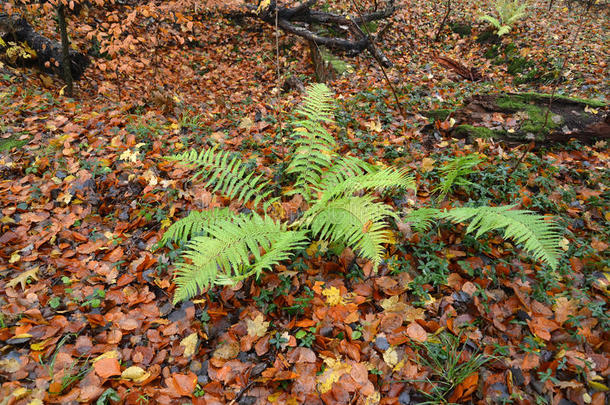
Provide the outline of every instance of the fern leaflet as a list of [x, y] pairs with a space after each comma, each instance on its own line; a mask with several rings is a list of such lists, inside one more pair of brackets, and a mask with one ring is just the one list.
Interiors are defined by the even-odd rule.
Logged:
[[[184, 256], [191, 263], [181, 263], [177, 265], [175, 282], [177, 286], [174, 298], [174, 303], [193, 297], [200, 291], [205, 289], [214, 284], [227, 284], [260, 272], [289, 257], [291, 251], [303, 247], [307, 239], [305, 231], [287, 231], [283, 225], [270, 218], [254, 214], [249, 216], [240, 216], [230, 219], [223, 220], [209, 226], [209, 234], [214, 236], [202, 236], [194, 238], [189, 244]], [[254, 259], [254, 266], [249, 263], [251, 254]], [[261, 249], [267, 252], [261, 256]]]
[[545, 262], [555, 270], [558, 264], [560, 254], [559, 245], [559, 235], [556, 224], [548, 222], [541, 216], [530, 211], [520, 210], [511, 210], [511, 205], [501, 207], [478, 207], [474, 208], [468, 207], [455, 208], [448, 211], [440, 211], [438, 216], [457, 222], [472, 220], [466, 230], [467, 234], [476, 230], [476, 238], [489, 230], [504, 229], [504, 237], [512, 239], [518, 243], [522, 243], [525, 249], [530, 252], [535, 259]]
[[233, 215], [228, 208], [217, 208], [207, 211], [192, 211], [185, 217], [172, 224], [165, 232], [160, 242], [160, 246], [165, 246], [170, 242], [182, 243], [188, 240], [192, 237], [200, 234], [211, 224], [217, 221], [228, 218]]
[[273, 191], [262, 175], [255, 176], [253, 172], [248, 173], [249, 169], [236, 157], [230, 158], [230, 151], [217, 151], [215, 148], [199, 151], [193, 150], [169, 157], [170, 160], [174, 160], [201, 168], [193, 177], [194, 180], [200, 178], [204, 183], [206, 187], [213, 187], [212, 193], [218, 191], [230, 198], [236, 198], [244, 202], [252, 201], [255, 207], [263, 201], [264, 210], [277, 199], [268, 198]]
[[387, 218], [396, 216], [391, 207], [385, 204], [374, 201], [373, 196], [365, 195], [360, 197], [351, 196], [338, 199], [330, 202], [318, 213], [312, 218], [310, 226], [312, 233], [322, 239], [329, 239], [333, 241], [342, 241], [359, 252], [362, 257], [369, 259], [377, 265], [381, 262], [385, 242], [389, 243], [391, 234], [387, 226]]
[[295, 174], [297, 178], [293, 188], [287, 195], [301, 193], [309, 202], [312, 192], [311, 188], [319, 185], [324, 171], [331, 167], [334, 150], [336, 143], [334, 139], [323, 126], [322, 122], [332, 122], [333, 109], [331, 91], [323, 84], [317, 84], [310, 87], [301, 107], [296, 111], [305, 118], [294, 123], [295, 127], [294, 132], [295, 139], [293, 143], [296, 148], [293, 154], [293, 158], [285, 172]]

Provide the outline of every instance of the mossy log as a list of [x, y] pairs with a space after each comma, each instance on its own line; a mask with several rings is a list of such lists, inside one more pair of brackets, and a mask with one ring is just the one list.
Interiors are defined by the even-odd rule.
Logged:
[[464, 105], [451, 115], [457, 121], [451, 132], [452, 136], [462, 138], [492, 138], [510, 143], [528, 143], [534, 141], [539, 145], [547, 145], [566, 142], [573, 138], [584, 143], [593, 143], [599, 140], [606, 140], [610, 138], [610, 117], [606, 104], [600, 101], [571, 98], [563, 96], [554, 96], [549, 110], [550, 95], [534, 93], [510, 93], [493, 95], [477, 95], [466, 101]]
[[[5, 32], [4, 41], [26, 42], [35, 52], [35, 60], [41, 69], [50, 72], [62, 74], [63, 70], [62, 43], [46, 37], [35, 31], [28, 21], [17, 14], [11, 15], [0, 13], [0, 31]], [[89, 59], [86, 55], [71, 49], [69, 51], [69, 58], [71, 73], [76, 80], [82, 75], [89, 63]]]

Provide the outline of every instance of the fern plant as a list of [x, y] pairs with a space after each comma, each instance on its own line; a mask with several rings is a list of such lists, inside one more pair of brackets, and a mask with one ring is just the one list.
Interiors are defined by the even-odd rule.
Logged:
[[447, 164], [440, 169], [442, 176], [438, 186], [433, 191], [439, 193], [438, 199], [439, 201], [444, 199], [454, 186], [465, 186], [472, 185], [472, 183], [466, 179], [466, 176], [473, 173], [473, 168], [484, 160], [475, 154], [469, 154], [464, 156], [460, 156], [450, 160]]
[[[296, 179], [285, 195], [301, 194], [310, 208], [292, 223], [283, 223], [269, 214], [271, 205], [279, 199], [271, 195], [273, 188], [262, 176], [247, 172], [245, 165], [227, 152], [212, 149], [201, 151], [189, 151], [169, 158], [197, 168], [195, 178], [203, 181], [205, 185], [228, 196], [251, 204], [257, 211], [247, 215], [230, 214], [225, 210], [194, 212], [170, 226], [164, 235], [162, 243], [176, 242], [186, 244], [182, 263], [177, 264], [175, 302], [190, 298], [214, 284], [229, 284], [260, 273], [289, 258], [295, 251], [303, 248], [314, 238], [344, 243], [378, 266], [383, 256], [383, 246], [390, 241], [389, 218], [398, 218], [391, 207], [376, 199], [371, 192], [395, 188], [414, 188], [414, 181], [404, 170], [389, 168], [382, 169], [351, 156], [340, 156], [335, 152], [336, 141], [323, 125], [333, 123], [333, 100], [331, 91], [324, 85], [319, 84], [310, 87], [302, 106], [296, 111], [299, 118], [294, 122], [293, 155], [286, 172]], [[365, 192], [359, 196], [353, 196], [357, 192]]]
[[[274, 218], [272, 204], [282, 198], [273, 195], [274, 188], [262, 176], [249, 173], [242, 162], [227, 152], [212, 149], [201, 151], [189, 151], [169, 158], [197, 168], [195, 178], [202, 179], [205, 185], [232, 198], [237, 198], [253, 207], [251, 214], [234, 214], [227, 209], [193, 212], [168, 228], [161, 242], [184, 244], [183, 262], [176, 264], [174, 303], [188, 299], [215, 284], [231, 284], [270, 269], [309, 244], [315, 239], [341, 243], [354, 249], [360, 256], [369, 260], [377, 267], [383, 259], [385, 245], [393, 239], [389, 223], [391, 219], [399, 219], [394, 209], [377, 198], [375, 193], [385, 190], [415, 188], [413, 178], [403, 169], [373, 165], [351, 156], [340, 156], [336, 151], [336, 141], [324, 126], [333, 122], [332, 93], [324, 84], [310, 86], [302, 106], [296, 111], [299, 117], [294, 123], [292, 159], [285, 171], [295, 179], [283, 195], [302, 194], [308, 209], [291, 223]], [[457, 221], [472, 220], [469, 230], [478, 230], [478, 234], [493, 229], [505, 228], [505, 236], [520, 242], [537, 258], [555, 266], [558, 256], [555, 229], [539, 216], [522, 211], [508, 211], [508, 207], [459, 208], [449, 211], [425, 208], [413, 212], [408, 219], [422, 228], [441, 218]], [[464, 171], [476, 163], [469, 161], [458, 165]], [[446, 181], [456, 183], [456, 177]]]
[[488, 15], [481, 16], [480, 19], [489, 23], [495, 28], [495, 35], [502, 36], [510, 32], [515, 22], [526, 15], [527, 2], [523, 2], [518, 0], [496, 0], [495, 7], [498, 17], [498, 18]]

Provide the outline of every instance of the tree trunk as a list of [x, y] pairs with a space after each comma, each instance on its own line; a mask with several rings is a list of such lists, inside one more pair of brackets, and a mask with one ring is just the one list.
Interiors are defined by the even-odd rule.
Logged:
[[69, 97], [73, 97], [73, 81], [70, 64], [69, 43], [66, 20], [65, 16], [64, 5], [60, 4], [57, 8], [58, 24], [59, 29], [61, 38], [62, 52], [62, 63], [63, 77], [66, 84], [66, 93]]
[[69, 48], [69, 57], [65, 62], [62, 53], [62, 44], [46, 37], [36, 32], [27, 20], [16, 14], [10, 15], [0, 13], [0, 30], [6, 32], [5, 39], [9, 41], [25, 42], [37, 53], [36, 60], [39, 67], [43, 70], [63, 75], [64, 65], [69, 63], [69, 68], [74, 79], [78, 79], [83, 73], [89, 63], [89, 58], [85, 55]]

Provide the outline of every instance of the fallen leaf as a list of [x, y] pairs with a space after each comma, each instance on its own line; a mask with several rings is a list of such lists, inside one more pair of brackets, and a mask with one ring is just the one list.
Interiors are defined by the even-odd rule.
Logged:
[[195, 353], [198, 341], [198, 337], [197, 333], [192, 333], [180, 342], [180, 346], [184, 346], [184, 356], [186, 357], [190, 357], [194, 355]]
[[114, 376], [121, 375], [120, 366], [117, 357], [109, 357], [111, 358], [106, 358], [99, 360], [94, 363], [94, 369], [97, 375], [102, 378], [108, 378]]
[[406, 332], [409, 337], [414, 340], [421, 343], [425, 342], [427, 339], [427, 334], [425, 330], [416, 322], [412, 322], [407, 328]]
[[214, 351], [213, 356], [215, 358], [226, 360], [228, 360], [236, 357], [240, 350], [240, 345], [236, 342], [228, 342], [221, 345]]
[[123, 371], [121, 374], [121, 378], [127, 380], [134, 381], [132, 382], [138, 383], [142, 382], [149, 378], [151, 374], [146, 371], [140, 367], [136, 366], [131, 366]]
[[397, 365], [399, 361], [398, 356], [398, 352], [397, 352], [395, 347], [391, 346], [383, 353], [383, 359], [386, 363], [388, 366], [393, 367]]
[[246, 323], [247, 327], [248, 335], [253, 336], [263, 337], [267, 332], [270, 322], [265, 322], [263, 314], [259, 314], [254, 320], [246, 319]]
[[421, 170], [424, 172], [428, 172], [434, 169], [435, 165], [435, 160], [431, 158], [426, 158], [428, 157], [424, 158], [423, 157], [421, 164]]
[[23, 290], [24, 289], [29, 279], [38, 280], [38, 272], [39, 268], [38, 266], [20, 274], [16, 277], [10, 280], [6, 285], [6, 287], [12, 288], [19, 284]]

